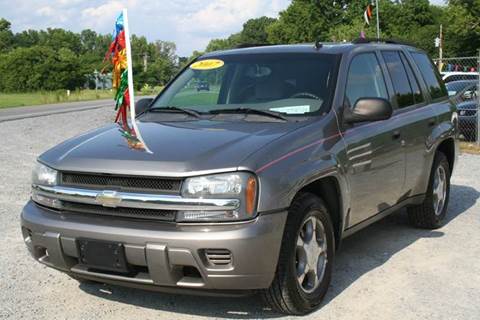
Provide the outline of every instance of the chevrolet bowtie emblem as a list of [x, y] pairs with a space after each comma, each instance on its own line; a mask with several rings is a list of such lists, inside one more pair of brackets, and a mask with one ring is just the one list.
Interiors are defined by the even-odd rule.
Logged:
[[118, 206], [122, 201], [122, 198], [118, 194], [116, 191], [102, 191], [104, 192], [98, 194], [96, 197], [96, 202], [101, 205], [105, 207], [110, 207], [114, 208]]

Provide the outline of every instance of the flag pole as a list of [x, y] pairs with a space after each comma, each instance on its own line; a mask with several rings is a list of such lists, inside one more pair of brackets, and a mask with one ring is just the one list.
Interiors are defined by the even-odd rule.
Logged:
[[376, 19], [377, 35], [377, 39], [380, 39], [380, 33], [379, 16], [379, 0], [375, 0], [376, 2], [376, 6], [375, 4], [376, 10]]
[[148, 148], [143, 139], [137, 125], [136, 121], [135, 98], [134, 94], [133, 77], [133, 69], [131, 49], [130, 36], [129, 25], [128, 20], [127, 9], [123, 9], [122, 14], [123, 14], [124, 24], [125, 42], [127, 62], [128, 87], [130, 107], [130, 118], [136, 137], [141, 141], [145, 148], [148, 153], [152, 153]]

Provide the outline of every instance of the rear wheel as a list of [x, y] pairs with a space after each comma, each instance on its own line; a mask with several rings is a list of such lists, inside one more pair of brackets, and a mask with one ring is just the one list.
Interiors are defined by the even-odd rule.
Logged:
[[414, 226], [423, 228], [432, 229], [440, 227], [444, 222], [447, 210], [450, 190], [450, 165], [445, 155], [438, 151], [435, 157], [430, 176], [428, 190], [424, 202], [421, 204], [407, 208], [409, 220]]
[[282, 246], [275, 277], [270, 287], [263, 292], [264, 300], [275, 310], [282, 313], [299, 315], [308, 313], [318, 307], [327, 291], [330, 282], [334, 255], [334, 236], [332, 224], [329, 213], [323, 201], [315, 195], [308, 193], [302, 193], [296, 197], [289, 211], [283, 239]]

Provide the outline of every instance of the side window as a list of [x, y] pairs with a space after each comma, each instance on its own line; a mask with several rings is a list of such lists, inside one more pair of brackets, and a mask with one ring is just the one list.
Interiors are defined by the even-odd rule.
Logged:
[[433, 64], [426, 54], [417, 52], [411, 52], [412, 55], [417, 65], [420, 70], [430, 92], [432, 99], [443, 97], [447, 97], [448, 93], [444, 84], [438, 72]]
[[392, 80], [396, 98], [397, 99], [398, 107], [401, 108], [407, 107], [415, 104], [414, 96], [411, 84], [409, 79], [407, 75], [407, 72], [400, 56], [400, 51], [383, 51], [382, 55], [384, 58], [387, 68]]
[[424, 98], [418, 82], [418, 80], [414, 74], [411, 65], [408, 61], [404, 54], [401, 51], [400, 55], [404, 66], [407, 72], [407, 73], [409, 80], [414, 95], [414, 99], [415, 105], [424, 101]]
[[375, 98], [375, 97], [388, 99], [388, 96], [384, 79], [380, 65], [374, 53], [365, 53], [355, 56], [352, 60], [349, 68], [346, 89], [346, 97], [352, 108], [354, 106], [358, 99], [370, 97], [371, 98]]

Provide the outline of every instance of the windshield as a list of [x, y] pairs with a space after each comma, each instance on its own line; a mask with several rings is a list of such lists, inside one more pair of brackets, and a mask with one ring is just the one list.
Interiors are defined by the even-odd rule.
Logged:
[[185, 69], [154, 103], [152, 108], [173, 107], [187, 108], [202, 113], [216, 113], [228, 110], [236, 110], [241, 111], [251, 109], [278, 113], [286, 116], [295, 115], [311, 115], [325, 111], [329, 106], [334, 90], [338, 56], [318, 53], [312, 54], [286, 53], [284, 54], [259, 54], [225, 55], [198, 60]]

